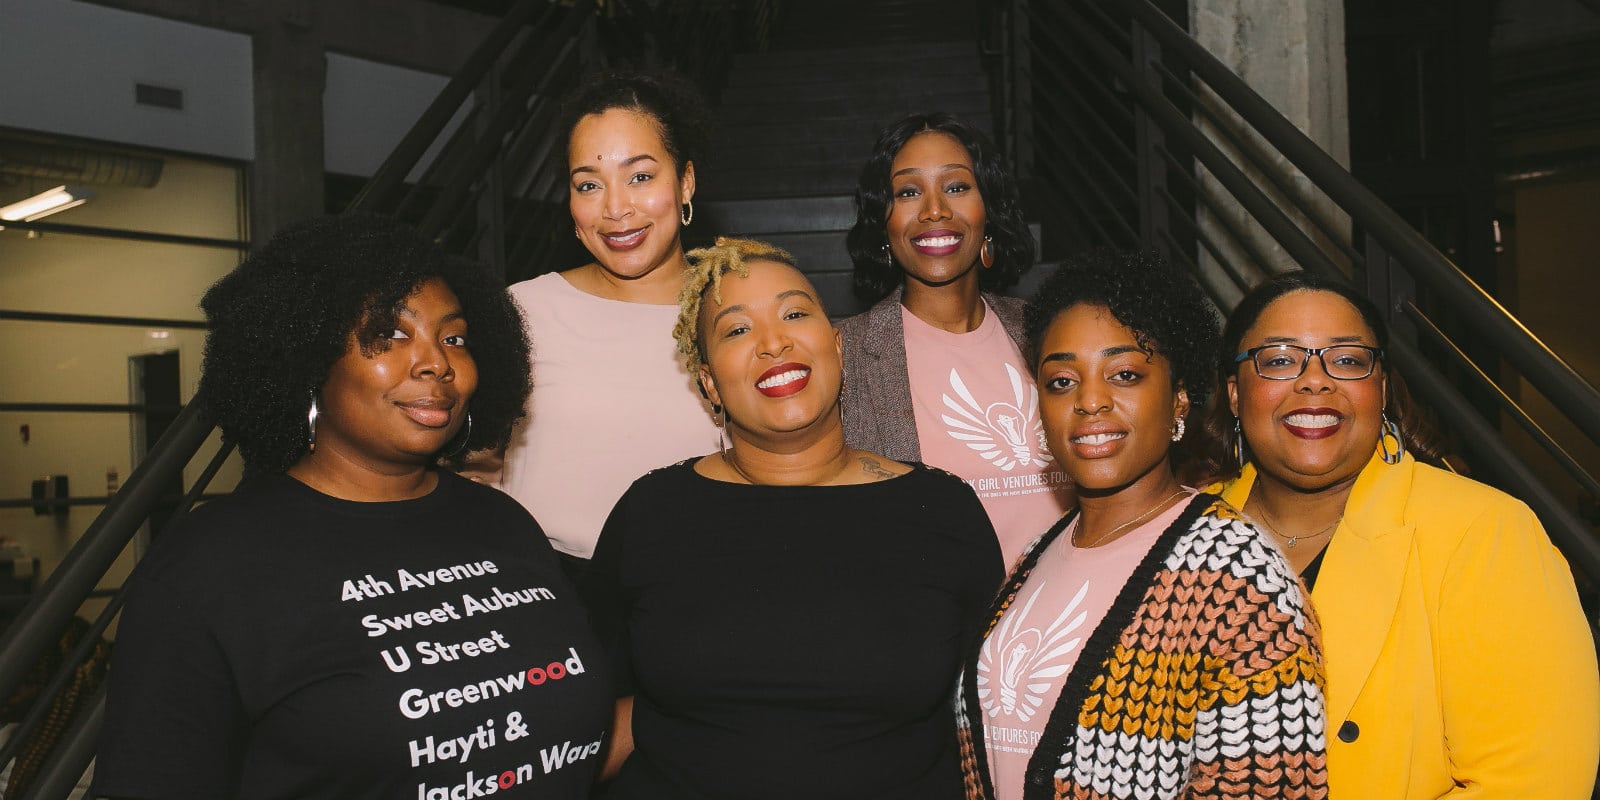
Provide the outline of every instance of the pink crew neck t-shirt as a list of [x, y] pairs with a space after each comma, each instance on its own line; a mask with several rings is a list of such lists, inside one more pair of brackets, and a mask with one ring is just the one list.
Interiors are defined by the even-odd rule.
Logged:
[[603, 524], [618, 498], [636, 479], [653, 469], [716, 450], [720, 437], [709, 410], [678, 356], [672, 330], [678, 315], [678, 306], [634, 303], [598, 297], [579, 290], [558, 274], [551, 273], [513, 285], [509, 291], [522, 310], [531, 348], [533, 386], [524, 417], [513, 429], [500, 486], [533, 513], [557, 550], [577, 557], [590, 558]]
[[979, 703], [984, 718], [985, 743], [996, 800], [1021, 800], [1026, 770], [1068, 675], [1076, 668], [1084, 643], [1104, 619], [1112, 604], [1159, 536], [1182, 514], [1194, 492], [1186, 489], [1186, 496], [1152, 519], [1103, 546], [1080, 548], [1071, 543], [1078, 519], [1046, 547], [1021, 590], [982, 644], [976, 668]]
[[1061, 517], [1070, 501], [1070, 482], [1047, 448], [1039, 411], [1037, 388], [1021, 352], [987, 304], [984, 319], [974, 331], [957, 334], [933, 327], [901, 307], [911, 397], [922, 460], [959, 476], [975, 490], [996, 529], [1005, 563], [1011, 565], [1025, 546]]

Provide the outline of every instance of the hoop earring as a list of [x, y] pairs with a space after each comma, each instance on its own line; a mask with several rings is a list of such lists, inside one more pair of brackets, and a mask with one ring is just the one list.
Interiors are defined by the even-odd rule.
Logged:
[[1175, 430], [1171, 437], [1171, 441], [1175, 443], [1181, 441], [1184, 437], [1186, 428], [1184, 419], [1181, 417], [1175, 418]]
[[983, 239], [983, 242], [980, 248], [980, 262], [985, 269], [992, 268], [994, 261], [994, 256], [992, 250], [992, 236], [986, 234]]
[[685, 202], [681, 208], [680, 219], [683, 226], [686, 227], [691, 224], [694, 214], [694, 209], [691, 200]]
[[[1398, 424], [1389, 419], [1385, 413], [1381, 413], [1381, 418], [1379, 443], [1383, 462], [1391, 465], [1399, 463], [1403, 458], [1405, 450], [1401, 430]], [[1393, 448], [1390, 447], [1390, 440], [1393, 440]]]
[[470, 411], [466, 415], [464, 430], [464, 435], [462, 435], [460, 444], [450, 452], [442, 457], [448, 459], [454, 458], [466, 452], [472, 431], [472, 419]]
[[319, 415], [319, 411], [317, 403], [315, 390], [311, 393], [310, 406], [307, 414], [308, 428], [308, 452], [314, 452], [316, 443], [316, 425]]
[[1234, 458], [1239, 469], [1242, 471], [1246, 463], [1245, 459], [1243, 446], [1242, 425], [1239, 418], [1235, 416], [1233, 431], [1234, 431], [1233, 454]]

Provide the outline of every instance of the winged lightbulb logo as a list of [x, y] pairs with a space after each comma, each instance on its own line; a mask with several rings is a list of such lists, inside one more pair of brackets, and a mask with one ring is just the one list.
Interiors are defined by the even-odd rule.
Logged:
[[1038, 392], [1035, 386], [1010, 364], [1004, 364], [1011, 391], [1009, 398], [985, 405], [974, 396], [954, 368], [949, 374], [951, 392], [941, 395], [947, 412], [940, 417], [948, 427], [948, 434], [1007, 473], [1019, 467], [1043, 467], [1054, 460], [1045, 447], [1042, 425], [1038, 412]]
[[1030, 621], [1031, 611], [1046, 585], [1043, 581], [1021, 607], [1008, 614], [982, 645], [977, 668], [977, 685], [980, 705], [989, 717], [1008, 716], [1026, 723], [1040, 710], [1052, 685], [1072, 668], [1082, 641], [1076, 634], [1086, 621], [1086, 613], [1080, 608], [1089, 587], [1087, 580], [1056, 617], [1042, 629]]

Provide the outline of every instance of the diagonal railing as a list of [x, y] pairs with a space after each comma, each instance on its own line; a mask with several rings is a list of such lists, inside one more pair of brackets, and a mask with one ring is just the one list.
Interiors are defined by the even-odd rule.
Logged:
[[[477, 257], [511, 280], [578, 263], [572, 250], [565, 204], [564, 145], [554, 124], [555, 100], [587, 73], [609, 66], [672, 67], [714, 94], [733, 52], [759, 44], [772, 16], [774, 0], [700, 0], [655, 4], [626, 0], [517, 0], [346, 209], [393, 214], [412, 223], [451, 250]], [[0, 699], [14, 694], [155, 508], [170, 501], [167, 487], [182, 483], [183, 472], [215, 429], [198, 396], [186, 407], [0, 637]], [[26, 765], [35, 775], [23, 798], [67, 798], [91, 761], [103, 711], [103, 692], [87, 700], [41, 763]], [[66, 694], [77, 670], [120, 611], [124, 597], [119, 588], [44, 687], [0, 751], [0, 764], [18, 768], [18, 754], [46, 724], [56, 700]], [[233, 449], [225, 443], [213, 454], [167, 524], [180, 520], [199, 498]]]
[[[1566, 555], [1590, 604], [1600, 577], [1600, 537], [1575, 509], [1579, 492], [1600, 501], [1600, 482], [1515, 400], [1521, 381], [1538, 390], [1589, 442], [1600, 443], [1600, 393], [1461, 270], [1150, 0], [1011, 0], [992, 6], [990, 48], [1002, 68], [1005, 102], [998, 126], [1014, 159], [1031, 168], [1035, 186], [1062, 188], [1046, 197], [1056, 217], [1075, 221], [1062, 234], [1079, 246], [1154, 247], [1196, 272], [1220, 308], [1229, 310], [1243, 292], [1281, 268], [1296, 267], [1344, 279], [1364, 288], [1392, 318], [1391, 355], [1413, 390], [1440, 418], [1479, 477], [1528, 502]], [[1572, 486], [1556, 489], [1505, 439], [1501, 417], [1523, 430]], [[1469, 330], [1472, 346], [1450, 330]]]

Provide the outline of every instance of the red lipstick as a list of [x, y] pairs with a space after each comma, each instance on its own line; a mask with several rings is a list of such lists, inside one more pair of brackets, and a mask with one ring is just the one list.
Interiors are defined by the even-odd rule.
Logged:
[[757, 390], [765, 396], [776, 398], [791, 396], [805, 388], [809, 381], [810, 367], [802, 364], [791, 362], [772, 367], [761, 374], [756, 383]]

